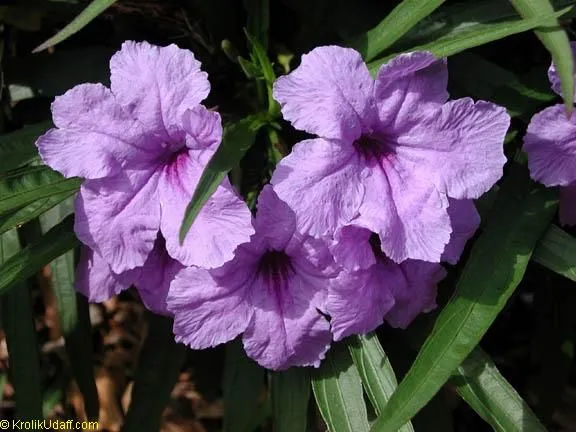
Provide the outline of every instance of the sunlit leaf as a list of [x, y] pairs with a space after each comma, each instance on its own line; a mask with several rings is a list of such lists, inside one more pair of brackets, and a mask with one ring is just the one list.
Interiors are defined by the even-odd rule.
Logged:
[[[348, 346], [354, 362], [358, 371], [367, 394], [374, 407], [377, 414], [382, 412], [397, 387], [397, 380], [392, 366], [381, 345], [376, 334], [372, 332], [366, 335], [359, 335], [352, 337], [347, 340]], [[411, 424], [408, 423], [398, 430], [401, 432], [409, 432], [414, 430]]]
[[195, 190], [191, 200], [186, 209], [184, 218], [180, 231], [180, 242], [184, 242], [183, 241], [194, 221], [201, 209], [224, 179], [230, 170], [239, 163], [246, 152], [252, 145], [258, 131], [265, 123], [264, 119], [260, 116], [250, 116], [236, 123], [231, 124], [225, 127], [222, 142], [220, 146], [204, 170]]
[[359, 51], [363, 56], [366, 62], [373, 59], [399, 39], [421, 20], [430, 14], [444, 2], [444, 0], [403, 0], [387, 17], [374, 28], [352, 41], [349, 45]]
[[368, 431], [369, 427], [366, 406], [364, 400], [361, 379], [348, 350], [343, 342], [332, 346], [322, 363], [319, 369], [314, 370], [312, 374], [312, 387], [319, 410], [330, 432], [361, 432]]
[[546, 428], [541, 423], [528, 405], [505, 378], [501, 375], [497, 368], [488, 355], [476, 347], [452, 375], [449, 383], [454, 385], [462, 398], [496, 431], [502, 432], [517, 431], [545, 432]]
[[42, 51], [59, 43], [65, 40], [83, 28], [109, 7], [117, 1], [115, 0], [93, 0], [76, 18], [55, 35], [34, 49], [33, 52], [36, 53]]
[[576, 282], [576, 238], [567, 233], [555, 225], [551, 225], [548, 229], [535, 250], [532, 259], [545, 267]]
[[[471, 48], [539, 27], [547, 23], [550, 19], [554, 19], [563, 15], [568, 12], [571, 8], [565, 8], [557, 12], [526, 19], [518, 19], [486, 24], [478, 24], [466, 27], [460, 31], [449, 34], [441, 37], [432, 42], [421, 45], [408, 49], [408, 51], [429, 51], [439, 57], [447, 57]], [[388, 61], [393, 55], [371, 62], [368, 66], [371, 73], [376, 74], [381, 65]]]
[[[559, 77], [561, 81], [562, 92], [567, 112], [573, 111], [574, 97], [574, 64], [572, 52], [567, 34], [561, 27], [558, 22], [557, 17], [551, 17], [541, 24], [544, 28], [536, 30], [537, 35], [545, 46], [550, 52]], [[548, 16], [555, 10], [549, 0], [509, 0], [521, 15], [526, 18], [534, 18]]]
[[528, 171], [522, 166], [514, 166], [505, 181], [494, 204], [494, 208], [485, 230], [475, 244], [457, 284], [456, 290], [452, 298], [440, 314], [431, 333], [422, 347], [414, 363], [374, 426], [374, 431], [388, 431], [398, 429], [414, 416], [434, 395], [477, 344], [502, 309], [522, 278], [536, 243], [544, 233], [557, 208], [557, 197], [555, 191], [536, 186], [530, 181]]
[[75, 178], [67, 179], [58, 173], [45, 166], [32, 166], [7, 172], [0, 176], [0, 215], [19, 209], [32, 203], [38, 200], [45, 199], [54, 195], [61, 195], [67, 193], [71, 193], [78, 190], [81, 183], [81, 179]]
[[3, 214], [0, 218], [0, 234], [4, 233], [12, 228], [17, 227], [39, 216], [73, 195], [76, 191], [68, 191], [35, 201], [19, 209]]

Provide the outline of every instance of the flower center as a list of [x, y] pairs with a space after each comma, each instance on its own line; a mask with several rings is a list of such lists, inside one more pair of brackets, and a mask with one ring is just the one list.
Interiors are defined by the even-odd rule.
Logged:
[[384, 139], [370, 135], [361, 135], [353, 144], [356, 151], [362, 155], [368, 163], [380, 163], [385, 158], [392, 154], [393, 154], [393, 147]]
[[186, 164], [186, 160], [188, 159], [188, 150], [185, 146], [180, 149], [176, 151], [170, 153], [166, 155], [162, 162], [166, 175], [170, 182], [175, 183], [182, 183], [181, 176], [184, 171], [184, 168]]
[[388, 259], [384, 253], [381, 248], [381, 242], [379, 237], [378, 234], [372, 233], [369, 240], [372, 250], [377, 261], [383, 261]]
[[266, 283], [269, 288], [277, 292], [282, 292], [287, 289], [289, 278], [293, 274], [294, 270], [291, 263], [291, 258], [283, 251], [270, 250], [263, 255], [259, 261], [257, 273]]

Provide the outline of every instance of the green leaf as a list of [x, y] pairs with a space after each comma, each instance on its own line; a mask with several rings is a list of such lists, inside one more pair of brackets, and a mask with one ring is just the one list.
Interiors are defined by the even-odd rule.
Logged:
[[83, 28], [109, 7], [117, 1], [115, 0], [93, 0], [77, 17], [54, 36], [44, 42], [33, 50], [33, 53], [37, 53], [55, 45], [65, 40]]
[[444, 2], [444, 0], [404, 0], [382, 21], [375, 27], [366, 33], [358, 37], [348, 45], [359, 51], [367, 62], [375, 58], [382, 52], [403, 36], [421, 20], [430, 14]]
[[[559, 77], [561, 81], [562, 93], [567, 111], [572, 113], [574, 101], [574, 62], [570, 42], [566, 33], [558, 23], [557, 17], [551, 17], [541, 24], [547, 27], [536, 31], [537, 35], [551, 54]], [[549, 16], [554, 10], [552, 4], [547, 0], [509, 0], [520, 14], [526, 19]]]
[[51, 127], [50, 121], [36, 124], [25, 126], [23, 128], [7, 134], [0, 135], [0, 173], [11, 170], [28, 163], [38, 156], [38, 151], [35, 145], [36, 139]]
[[38, 241], [27, 246], [19, 252], [8, 259], [0, 266], [0, 294], [3, 294], [13, 288], [20, 281], [33, 275], [43, 267], [53, 260], [79, 244], [75, 236], [73, 229], [73, 217], [69, 217], [56, 226], [43, 236]]
[[78, 190], [81, 183], [81, 179], [75, 178], [67, 179], [58, 173], [45, 166], [32, 166], [11, 171], [0, 176], [0, 215], [19, 209], [38, 200], [44, 199], [56, 195], [60, 195], [66, 193], [71, 193]]
[[310, 372], [308, 368], [293, 368], [279, 372], [272, 372], [271, 378], [272, 410], [273, 428], [275, 432], [307, 432], [307, 415], [311, 384], [310, 379]]
[[[58, 257], [50, 264], [52, 281], [52, 288], [55, 295], [60, 327], [65, 341], [65, 347], [70, 363], [72, 374], [84, 399], [85, 409], [88, 419], [94, 421], [98, 420], [99, 412], [99, 400], [94, 375], [92, 332], [89, 313], [89, 306], [86, 298], [75, 291], [74, 286], [75, 273], [74, 256], [73, 250]], [[40, 219], [43, 233], [55, 226], [72, 213], [73, 209], [73, 199], [68, 199], [44, 214]]]
[[267, 50], [268, 46], [269, 15], [269, 0], [243, 0], [247, 15], [247, 29], [248, 33], [258, 40], [265, 51]]
[[0, 234], [4, 233], [12, 228], [17, 227], [41, 215], [55, 206], [73, 195], [76, 191], [69, 191], [38, 200], [24, 207], [7, 213], [0, 216]]
[[[478, 24], [465, 27], [461, 31], [455, 32], [439, 38], [432, 42], [414, 47], [407, 51], [429, 51], [438, 57], [447, 57], [468, 49], [501, 39], [511, 35], [534, 29], [541, 26], [550, 20], [562, 16], [572, 8], [568, 7], [554, 13], [527, 19], [518, 19], [501, 22], [485, 24]], [[368, 67], [371, 73], [375, 76], [381, 65], [385, 63], [396, 54], [369, 63]]]
[[162, 414], [168, 404], [172, 390], [177, 382], [186, 354], [186, 347], [182, 344], [176, 343], [172, 331], [172, 319], [149, 313], [148, 334], [141, 351], [131, 396], [131, 402], [127, 412], [123, 432], [156, 432], [160, 430]]
[[259, 412], [260, 397], [264, 389], [265, 370], [246, 355], [240, 340], [234, 340], [226, 345], [226, 358], [223, 381], [224, 405], [224, 423], [223, 428], [224, 432], [254, 432], [254, 420], [255, 413]]
[[532, 257], [534, 261], [557, 273], [562, 275], [567, 278], [576, 281], [576, 238], [567, 233], [555, 225], [551, 225], [537, 246]]
[[510, 297], [521, 280], [537, 242], [543, 234], [554, 214], [557, 206], [556, 191], [534, 186], [525, 167], [515, 165], [504, 182], [485, 230], [474, 245], [469, 259], [458, 281], [454, 295], [440, 314], [431, 333], [421, 349], [414, 363], [374, 426], [373, 431], [395, 431], [413, 417], [434, 395], [480, 340]]
[[366, 406], [364, 400], [361, 380], [358, 371], [355, 367], [349, 352], [344, 343], [333, 344], [319, 368], [312, 372], [312, 387], [319, 410], [330, 432], [361, 432], [369, 430]]
[[463, 90], [462, 95], [451, 92], [453, 98], [466, 95], [479, 99], [490, 100], [499, 105], [506, 107], [511, 116], [525, 115], [529, 118], [541, 107], [543, 102], [551, 102], [557, 97], [551, 90], [540, 91], [523, 83], [517, 75], [510, 71], [501, 67], [478, 55], [470, 52], [465, 52], [450, 58], [450, 78], [454, 84]]
[[[38, 420], [43, 418], [42, 405], [41, 378], [39, 360], [39, 352], [36, 337], [36, 333], [31, 292], [23, 279], [16, 285], [14, 290], [8, 293], [4, 293], [0, 298], [0, 314], [6, 339], [10, 362], [10, 372], [11, 382], [15, 390], [16, 418], [23, 420]], [[16, 230], [12, 230], [0, 236], [0, 275], [6, 263], [17, 256], [20, 245]]]
[[[395, 52], [401, 52], [412, 47], [433, 41], [440, 37], [459, 32], [471, 26], [498, 22], [518, 18], [518, 13], [509, 2], [498, 0], [477, 0], [473, 2], [450, 2], [437, 10], [414, 26], [411, 30], [389, 49]], [[554, 6], [558, 9], [573, 5], [573, 0], [554, 0]]]
[[[71, 318], [72, 314], [76, 315], [76, 323], [64, 335], [66, 352], [70, 362], [72, 374], [83, 397], [86, 414], [89, 420], [96, 421], [99, 417], [99, 398], [94, 376], [94, 369], [92, 339], [92, 329], [90, 320], [89, 305], [87, 299], [78, 293], [70, 292], [71, 284], [65, 294], [61, 288], [57, 294], [59, 316]], [[67, 254], [55, 260], [57, 265], [61, 264], [60, 258], [65, 258]], [[52, 266], [53, 275], [55, 266]]]
[[544, 427], [528, 405], [501, 374], [488, 355], [479, 348], [475, 348], [451, 376], [450, 384], [454, 385], [462, 398], [488, 423], [497, 431], [503, 432], [516, 431], [547, 432]]
[[[384, 351], [375, 333], [372, 332], [366, 335], [358, 335], [348, 340], [348, 346], [354, 362], [357, 368], [368, 396], [378, 416], [383, 411], [393, 393], [397, 387], [397, 382], [396, 377], [389, 360]], [[400, 432], [409, 432], [414, 430], [411, 424], [408, 423], [400, 429]]]
[[180, 231], [180, 242], [183, 242], [195, 219], [202, 208], [218, 187], [231, 169], [238, 164], [246, 152], [253, 144], [258, 130], [266, 123], [262, 116], [257, 115], [247, 117], [236, 123], [230, 124], [225, 128], [221, 145], [211, 159], [204, 170], [197, 185], [191, 200], [186, 209], [184, 218]]

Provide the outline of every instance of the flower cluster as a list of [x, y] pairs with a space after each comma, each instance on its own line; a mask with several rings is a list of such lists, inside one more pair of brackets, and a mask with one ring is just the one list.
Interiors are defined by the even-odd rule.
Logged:
[[[533, 178], [547, 186], [560, 186], [560, 210], [559, 215], [561, 223], [567, 225], [576, 225], [576, 172], [574, 168], [576, 164], [576, 116], [567, 114], [562, 103], [547, 108], [535, 115], [531, 120], [524, 138], [524, 149], [528, 155], [530, 173]], [[553, 63], [549, 69], [548, 74], [552, 90], [561, 96], [561, 84]], [[572, 51], [576, 58], [576, 43], [572, 43]]]
[[199, 350], [241, 337], [248, 355], [270, 370], [319, 364], [333, 340], [373, 330], [385, 320], [392, 326], [405, 328], [420, 313], [435, 308], [436, 286], [445, 274], [441, 262], [457, 263], [466, 243], [480, 225], [473, 200], [488, 190], [501, 176], [504, 163], [503, 142], [510, 120], [504, 109], [488, 102], [467, 99], [447, 100], [447, 63], [427, 52], [403, 53], [383, 66], [373, 80], [357, 51], [335, 46], [319, 47], [303, 57], [299, 67], [276, 81], [273, 92], [285, 119], [316, 138], [301, 141], [279, 164], [258, 199], [254, 217], [226, 179], [200, 213], [182, 246], [177, 235], [185, 209], [203, 169], [221, 141], [221, 117], [199, 104], [209, 94], [208, 78], [191, 52], [171, 46], [161, 48], [145, 43], [126, 42], [111, 60], [111, 89], [97, 84], [81, 84], [55, 100], [52, 107], [55, 128], [40, 137], [37, 144], [44, 162], [64, 175], [85, 179], [76, 200], [75, 231], [85, 246], [77, 272], [76, 287], [92, 301], [102, 301], [134, 284], [149, 310], [174, 317], [175, 339]]

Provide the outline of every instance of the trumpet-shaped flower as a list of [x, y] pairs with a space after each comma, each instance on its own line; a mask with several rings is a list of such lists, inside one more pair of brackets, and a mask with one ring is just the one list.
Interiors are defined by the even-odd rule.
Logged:
[[[560, 220], [562, 224], [571, 225], [576, 225], [576, 115], [569, 116], [561, 103], [547, 108], [533, 116], [527, 130], [524, 140], [524, 149], [528, 155], [528, 164], [532, 178], [548, 186], [560, 186]], [[549, 77], [552, 89], [561, 96], [561, 87], [554, 63], [549, 68]], [[572, 52], [576, 54], [576, 43], [572, 43]]]
[[[384, 319], [394, 327], [406, 328], [420, 313], [429, 311], [435, 308], [437, 284], [444, 276], [445, 272], [441, 264], [410, 259], [398, 264], [386, 257], [381, 249], [379, 237], [364, 227], [353, 225], [348, 225], [338, 229], [331, 249], [336, 261], [344, 269], [337, 278], [332, 281], [326, 303], [326, 311], [331, 317], [331, 325], [335, 340], [339, 340], [352, 334], [366, 333], [378, 327]], [[441, 260], [453, 263], [457, 262], [468, 239], [474, 234], [479, 224], [479, 216], [471, 200], [451, 200], [448, 211], [454, 230]]]
[[267, 185], [260, 195], [254, 224], [256, 231], [249, 243], [238, 246], [234, 259], [217, 269], [185, 268], [176, 275], [168, 293], [168, 309], [174, 316], [174, 332], [177, 340], [197, 349], [214, 346], [231, 340], [243, 333], [242, 339], [247, 354], [268, 369], [283, 369], [293, 366], [319, 365], [331, 342], [330, 325], [321, 312], [325, 299], [329, 281], [338, 274], [327, 244], [321, 240], [299, 234], [296, 230], [295, 216], [285, 203], [277, 198], [271, 187]]
[[448, 101], [446, 63], [426, 51], [400, 55], [382, 66], [374, 81], [357, 51], [345, 48], [328, 46], [317, 48], [303, 57], [300, 66], [288, 75], [278, 79], [274, 86], [274, 96], [280, 103], [284, 117], [296, 127], [319, 137], [299, 142], [289, 155], [280, 162], [271, 180], [276, 192], [296, 213], [299, 229], [314, 236], [334, 235], [340, 227], [351, 224], [362, 226], [378, 234], [384, 254], [395, 263], [410, 259], [439, 262], [449, 241], [452, 229], [448, 212], [449, 199], [475, 199], [485, 192], [501, 177], [504, 163], [503, 142], [510, 120], [504, 108], [485, 101], [475, 102], [468, 98]]
[[82, 248], [81, 256], [76, 272], [75, 286], [77, 291], [85, 295], [90, 302], [102, 302], [123, 291], [134, 284], [144, 305], [150, 310], [156, 313], [165, 315], [169, 314], [166, 308], [166, 298], [170, 284], [176, 273], [184, 267], [179, 262], [171, 258], [166, 252], [164, 240], [160, 235], [155, 243], [154, 247], [143, 266], [118, 274], [114, 273], [107, 262], [98, 254], [86, 247]]
[[248, 240], [252, 232], [250, 211], [226, 181], [220, 186], [199, 215], [183, 245], [179, 245], [178, 232], [186, 208], [205, 164], [220, 143], [222, 131], [220, 115], [199, 104], [209, 93], [210, 85], [193, 54], [174, 45], [159, 47], [145, 43], [125, 42], [111, 60], [111, 88], [96, 84], [82, 84], [57, 97], [51, 107], [55, 127], [38, 139], [37, 145], [44, 162], [67, 177], [79, 176], [85, 179], [76, 201], [75, 229], [77, 236], [118, 274], [143, 266], [151, 254], [159, 231], [166, 240], [166, 248], [170, 256], [187, 265], [217, 267], [232, 258], [235, 247]]

